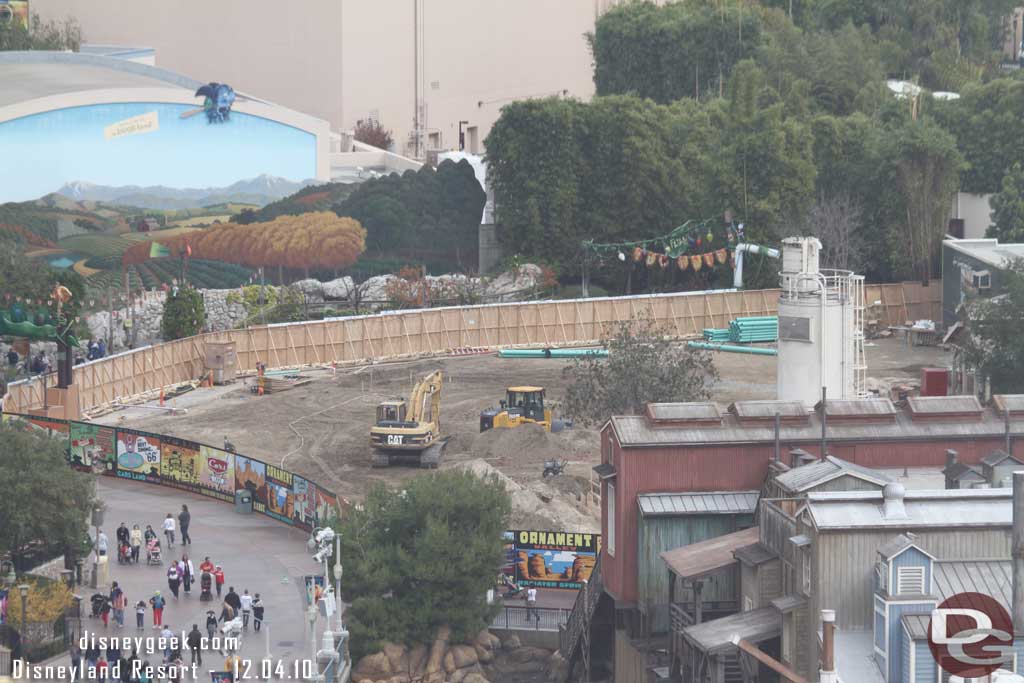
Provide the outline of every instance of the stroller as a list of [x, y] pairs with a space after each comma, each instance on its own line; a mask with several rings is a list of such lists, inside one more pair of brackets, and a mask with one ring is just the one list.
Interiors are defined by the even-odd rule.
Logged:
[[117, 560], [119, 564], [130, 564], [132, 561], [132, 554], [130, 544], [121, 541], [118, 546]]
[[147, 552], [147, 565], [162, 565], [161, 549], [159, 541], [155, 538], [153, 538], [148, 541], [146, 546]]
[[90, 598], [90, 603], [91, 611], [89, 616], [92, 618], [100, 618], [102, 615], [103, 605], [110, 599], [106, 595], [99, 593], [95, 593]]
[[213, 597], [211, 590], [213, 581], [213, 575], [209, 572], [203, 572], [200, 579], [201, 589], [200, 601], [212, 601]]

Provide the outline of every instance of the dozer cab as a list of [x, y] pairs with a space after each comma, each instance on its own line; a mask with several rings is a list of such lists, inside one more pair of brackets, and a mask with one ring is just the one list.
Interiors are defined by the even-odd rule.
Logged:
[[506, 400], [501, 400], [499, 408], [488, 408], [480, 413], [480, 432], [492, 429], [519, 427], [524, 424], [538, 424], [544, 426], [546, 430], [551, 431], [552, 425], [552, 411], [544, 405], [545, 388], [532, 386], [508, 387]]
[[437, 467], [440, 461], [441, 453], [448, 440], [440, 435], [440, 405], [443, 382], [442, 372], [438, 370], [430, 374], [414, 386], [408, 402], [402, 398], [383, 401], [377, 407], [375, 424], [370, 428], [370, 443], [374, 450], [373, 463], [374, 467], [382, 467], [405, 460], [424, 467]]

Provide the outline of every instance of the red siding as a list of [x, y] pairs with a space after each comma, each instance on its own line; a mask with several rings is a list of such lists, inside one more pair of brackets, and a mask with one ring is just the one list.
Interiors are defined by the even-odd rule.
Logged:
[[[616, 470], [616, 552], [614, 558], [602, 550], [602, 575], [606, 588], [619, 602], [636, 602], [638, 594], [637, 582], [638, 512], [636, 496], [642, 493], [663, 492], [760, 490], [767, 475], [768, 465], [774, 455], [774, 443], [737, 446], [685, 446], [621, 448], [609, 423], [603, 430], [602, 439], [611, 439], [612, 447], [611, 461]], [[945, 465], [945, 451], [948, 447], [958, 451], [960, 463], [975, 464], [994, 450], [1006, 446], [1003, 437], [970, 440], [829, 443], [829, 454], [866, 467], [941, 467]], [[602, 535], [607, 538], [607, 486], [602, 485]], [[800, 447], [816, 456], [819, 452], [820, 444], [801, 443]], [[1024, 457], [1024, 440], [1016, 440], [1013, 450], [1016, 455]], [[782, 443], [782, 460], [788, 461], [787, 454], [792, 445]], [[609, 458], [603, 446], [602, 462]]]

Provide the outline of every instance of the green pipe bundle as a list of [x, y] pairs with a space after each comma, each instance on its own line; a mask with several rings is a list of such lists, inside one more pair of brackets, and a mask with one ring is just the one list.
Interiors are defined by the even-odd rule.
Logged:
[[501, 349], [498, 354], [500, 358], [566, 358], [589, 357], [608, 357], [608, 350], [601, 348], [583, 348], [579, 349], [565, 348], [553, 348], [549, 349]]

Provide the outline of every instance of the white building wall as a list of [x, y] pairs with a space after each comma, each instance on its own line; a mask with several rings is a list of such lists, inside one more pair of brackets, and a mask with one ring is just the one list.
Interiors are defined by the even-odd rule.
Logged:
[[952, 218], [964, 220], [964, 239], [980, 239], [986, 237], [986, 233], [991, 224], [991, 208], [990, 204], [991, 194], [977, 194], [958, 192], [953, 198]]

